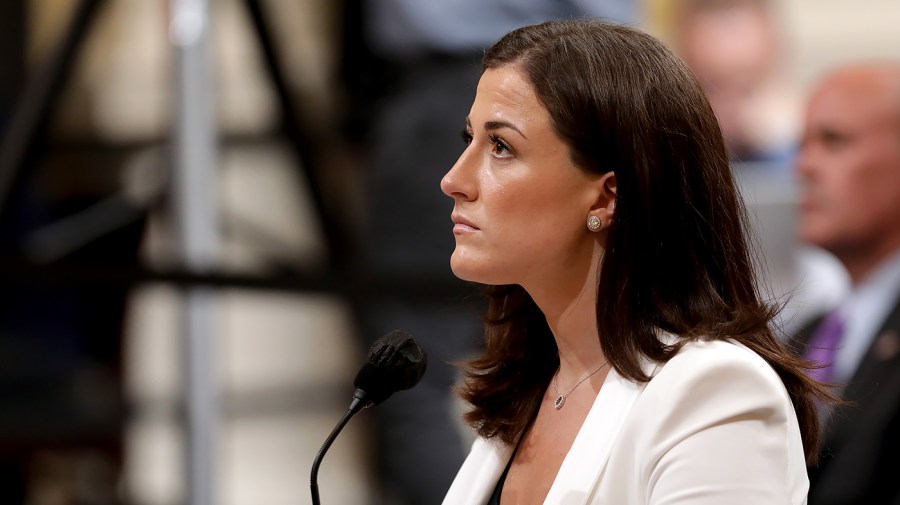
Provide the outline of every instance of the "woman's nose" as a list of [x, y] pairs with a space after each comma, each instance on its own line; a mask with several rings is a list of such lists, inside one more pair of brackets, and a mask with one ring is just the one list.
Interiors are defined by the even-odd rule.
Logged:
[[470, 169], [467, 165], [471, 163], [471, 160], [467, 160], [467, 155], [464, 151], [457, 161], [444, 176], [441, 181], [440, 186], [443, 193], [448, 196], [455, 199], [472, 200], [475, 195], [475, 186], [471, 183]]

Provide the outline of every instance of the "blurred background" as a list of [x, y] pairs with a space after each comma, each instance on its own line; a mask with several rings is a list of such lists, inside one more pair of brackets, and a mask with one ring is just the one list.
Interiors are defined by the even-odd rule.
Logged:
[[[787, 332], [837, 299], [847, 287], [844, 274], [827, 254], [799, 246], [794, 238], [792, 161], [806, 91], [824, 71], [844, 62], [898, 57], [900, 4], [893, 0], [791, 0], [787, 1], [679, 0], [538, 2], [478, 1], [447, 2], [271, 0], [17, 0], [0, 2], [0, 502], [5, 504], [266, 505], [310, 503], [309, 472], [317, 451], [350, 403], [353, 379], [371, 341], [392, 328], [410, 331], [430, 355], [424, 385], [397, 395], [352, 420], [323, 460], [318, 482], [323, 502], [348, 505], [437, 503], [472, 437], [457, 420], [463, 408], [448, 393], [456, 374], [450, 363], [477, 351], [478, 290], [453, 281], [446, 260], [452, 247], [448, 200], [441, 195], [437, 184], [463, 147], [457, 138], [477, 81], [479, 52], [508, 29], [532, 21], [586, 11], [638, 26], [664, 39], [695, 69], [717, 111], [766, 261], [760, 267], [772, 298], [787, 300], [781, 323]], [[207, 417], [190, 402], [197, 380]], [[201, 220], [186, 225], [191, 204]], [[191, 177], [194, 163], [208, 167]]]

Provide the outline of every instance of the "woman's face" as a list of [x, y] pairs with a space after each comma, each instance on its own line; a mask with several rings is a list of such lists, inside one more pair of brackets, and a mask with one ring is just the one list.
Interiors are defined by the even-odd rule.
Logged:
[[442, 191], [454, 199], [453, 228], [456, 244], [451, 260], [452, 271], [462, 279], [487, 284], [519, 284], [528, 289], [530, 284], [562, 279], [571, 268], [581, 270], [595, 258], [597, 235], [586, 229], [586, 220], [595, 205], [602, 187], [601, 176], [578, 169], [570, 159], [569, 148], [553, 131], [549, 113], [538, 100], [529, 82], [513, 65], [485, 71], [480, 80], [475, 99], [467, 119], [463, 137], [468, 146], [441, 182]]

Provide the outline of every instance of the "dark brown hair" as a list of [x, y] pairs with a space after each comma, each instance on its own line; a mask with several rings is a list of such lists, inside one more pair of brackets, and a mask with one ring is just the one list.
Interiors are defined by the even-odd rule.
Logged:
[[[634, 382], [651, 380], [640, 365], [644, 357], [661, 362], [672, 358], [687, 341], [733, 339], [761, 355], [782, 378], [797, 411], [808, 461], [814, 461], [818, 445], [817, 397], [831, 399], [828, 389], [805, 375], [807, 363], [786, 348], [769, 327], [777, 309], [761, 300], [746, 232], [746, 214], [732, 177], [722, 135], [712, 109], [689, 69], [655, 38], [629, 27], [591, 20], [571, 20], [524, 27], [509, 33], [485, 52], [483, 69], [513, 66], [524, 74], [551, 116], [554, 130], [569, 146], [573, 162], [582, 169], [597, 173], [615, 172], [617, 184], [616, 214], [609, 228], [599, 283], [596, 311], [603, 352], [618, 373]], [[467, 363], [466, 380], [459, 393], [473, 408], [465, 417], [481, 436], [514, 444], [526, 430], [559, 363], [555, 341], [542, 313], [520, 285], [488, 287], [489, 305], [486, 317], [486, 349], [483, 355]], [[660, 330], [682, 337], [673, 345], [666, 345], [657, 338]]]

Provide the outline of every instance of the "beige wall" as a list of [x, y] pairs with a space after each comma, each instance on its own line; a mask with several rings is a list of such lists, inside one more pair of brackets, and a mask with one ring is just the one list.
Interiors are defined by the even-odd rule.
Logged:
[[870, 59], [889, 58], [900, 61], [900, 3], [896, 0], [866, 0], [853, 2], [844, 0], [783, 0], [782, 8], [788, 29], [792, 75], [801, 89], [808, 89], [812, 82], [829, 69], [842, 64]]
[[[166, 38], [166, 0], [110, 0], [103, 3], [84, 46], [74, 80], [67, 85], [56, 126], [57, 131], [68, 137], [96, 136], [113, 141], [130, 141], [159, 137], [165, 133], [169, 122], [171, 102], [170, 48]], [[277, 104], [264, 70], [255, 36], [243, 3], [236, 0], [216, 0], [211, 2], [213, 15], [216, 88], [219, 120], [224, 133], [257, 134], [273, 126]], [[305, 110], [317, 121], [329, 117], [334, 59], [332, 39], [334, 35], [334, 14], [333, 3], [314, 0], [266, 0], [261, 3], [269, 16], [289, 82], [294, 88]], [[78, 1], [74, 0], [31, 0], [29, 20], [29, 55], [35, 68], [56, 44]]]

